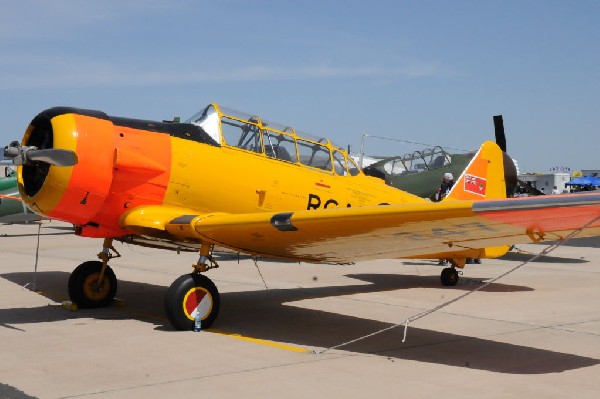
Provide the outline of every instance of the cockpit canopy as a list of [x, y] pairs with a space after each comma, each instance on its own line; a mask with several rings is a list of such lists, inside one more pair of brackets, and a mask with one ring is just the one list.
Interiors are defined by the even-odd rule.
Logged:
[[218, 106], [214, 102], [185, 122], [199, 126], [217, 142], [225, 146], [233, 147], [264, 155], [271, 158], [287, 162], [296, 163], [314, 168], [333, 172], [342, 176], [354, 176], [360, 174], [360, 170], [352, 159], [348, 157], [346, 151], [336, 148], [327, 138], [320, 138], [296, 131], [294, 128], [265, 120], [255, 115], [250, 115], [224, 107]]

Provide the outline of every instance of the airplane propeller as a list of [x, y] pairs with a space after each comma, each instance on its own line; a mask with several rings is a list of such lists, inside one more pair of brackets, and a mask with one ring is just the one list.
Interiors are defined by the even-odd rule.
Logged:
[[61, 149], [39, 149], [34, 146], [22, 146], [16, 141], [14, 141], [4, 148], [4, 157], [9, 160], [10, 160], [13, 165], [29, 165], [38, 162], [56, 166], [72, 166], [78, 163], [77, 154], [73, 151]]
[[506, 154], [507, 150], [506, 139], [504, 130], [503, 119], [502, 115], [495, 115], [493, 117], [495, 132], [496, 142], [503, 152], [504, 151]]

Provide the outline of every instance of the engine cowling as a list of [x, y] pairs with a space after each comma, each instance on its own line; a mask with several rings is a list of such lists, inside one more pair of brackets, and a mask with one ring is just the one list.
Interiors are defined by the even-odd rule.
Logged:
[[43, 163], [26, 164], [18, 168], [18, 177], [19, 189], [23, 199], [33, 210], [47, 217], [67, 221], [77, 225], [84, 225], [92, 221], [102, 208], [108, 195], [113, 177], [113, 167], [115, 147], [114, 127], [108, 116], [102, 112], [61, 107], [46, 110], [37, 115], [30, 124], [23, 139], [22, 145], [34, 146], [40, 149], [63, 149], [73, 151], [78, 154], [79, 163], [69, 167], [59, 167]]

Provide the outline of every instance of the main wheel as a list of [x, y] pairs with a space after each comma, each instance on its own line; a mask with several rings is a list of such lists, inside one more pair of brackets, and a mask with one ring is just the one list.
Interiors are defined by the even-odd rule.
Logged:
[[455, 286], [457, 283], [459, 278], [458, 273], [455, 268], [445, 268], [442, 270], [441, 277], [441, 281], [444, 286]]
[[217, 317], [220, 306], [220, 299], [218, 290], [212, 281], [204, 275], [196, 273], [181, 276], [172, 283], [165, 295], [165, 312], [168, 319], [175, 329], [182, 330], [192, 330], [194, 325], [194, 321], [197, 314], [200, 314], [202, 329], [209, 328]]
[[117, 288], [117, 279], [112, 269], [108, 266], [106, 267], [102, 282], [98, 282], [103, 263], [99, 261], [88, 261], [81, 264], [71, 273], [68, 283], [68, 292], [72, 301], [82, 308], [93, 308], [104, 307], [110, 304], [116, 294]]

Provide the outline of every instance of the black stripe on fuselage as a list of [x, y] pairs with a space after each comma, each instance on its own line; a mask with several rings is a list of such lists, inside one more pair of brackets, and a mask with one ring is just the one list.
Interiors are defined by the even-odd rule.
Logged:
[[110, 118], [114, 125], [128, 128], [168, 134], [174, 137], [206, 144], [214, 146], [220, 146], [217, 142], [200, 127], [193, 124], [181, 123], [161, 122], [126, 118], [122, 117], [111, 117]]
[[48, 121], [57, 116], [70, 113], [111, 121], [117, 127], [123, 127], [159, 133], [168, 134], [173, 137], [194, 141], [214, 146], [221, 146], [215, 140], [200, 127], [192, 124], [182, 123], [159, 122], [155, 121], [110, 116], [101, 111], [61, 106], [48, 109], [39, 114], [32, 122], [33, 125], [42, 118]]
[[54, 117], [62, 115], [71, 113], [86, 116], [92, 117], [105, 120], [110, 120], [110, 117], [105, 113], [101, 111], [85, 109], [70, 107], [59, 106], [45, 110], [39, 114], [36, 118], [42, 117], [47, 119], [49, 121]]

